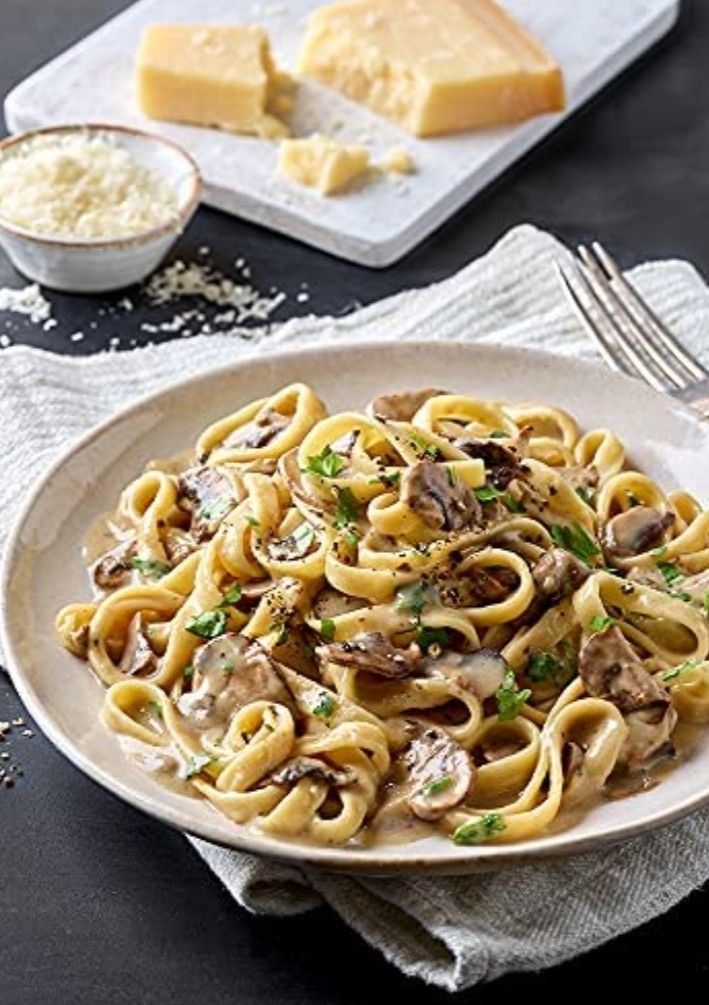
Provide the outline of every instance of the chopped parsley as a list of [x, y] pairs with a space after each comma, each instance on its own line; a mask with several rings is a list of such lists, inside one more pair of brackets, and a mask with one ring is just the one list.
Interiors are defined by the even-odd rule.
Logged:
[[658, 562], [657, 567], [668, 586], [683, 578], [683, 572], [677, 564], [672, 562]]
[[445, 775], [431, 781], [422, 788], [421, 792], [424, 797], [433, 797], [444, 792], [452, 786], [453, 780], [450, 775]]
[[322, 693], [317, 703], [312, 709], [312, 714], [320, 718], [329, 719], [333, 714], [336, 707], [336, 703], [332, 696], [326, 693]]
[[709, 589], [704, 593], [703, 600], [703, 606], [705, 610], [709, 613]]
[[172, 567], [169, 563], [158, 560], [146, 559], [135, 557], [130, 560], [130, 567], [154, 578], [161, 578], [165, 575], [170, 572]]
[[455, 488], [459, 481], [458, 474], [455, 468], [448, 466], [446, 469], [449, 483], [452, 488]]
[[213, 755], [204, 754], [191, 755], [184, 770], [184, 778], [190, 778], [200, 773], [209, 765], [213, 763], [216, 759]]
[[345, 532], [345, 537], [347, 541], [352, 547], [356, 547], [358, 543], [361, 538], [361, 534], [354, 528], [348, 528]]
[[526, 672], [529, 678], [535, 682], [551, 681], [557, 683], [568, 675], [569, 668], [564, 661], [551, 652], [545, 651], [539, 651], [532, 654]]
[[381, 472], [376, 480], [388, 487], [394, 487], [399, 484], [401, 476], [401, 472], [397, 470], [390, 472]]
[[474, 490], [475, 495], [478, 500], [483, 503], [498, 500], [511, 512], [524, 512], [524, 507], [520, 501], [516, 499], [508, 492], [499, 490], [489, 485], [485, 485]]
[[580, 499], [588, 506], [592, 506], [594, 492], [586, 486], [580, 485], [575, 490]]
[[202, 507], [199, 512], [200, 517], [207, 520], [216, 520], [224, 517], [234, 508], [234, 500], [230, 497], [226, 496], [219, 499], [212, 505]]
[[589, 629], [593, 632], [601, 632], [610, 627], [615, 623], [614, 619], [607, 615], [596, 615], [589, 621]]
[[531, 689], [519, 690], [514, 672], [509, 668], [505, 674], [503, 684], [497, 689], [496, 696], [498, 711], [498, 717], [500, 721], [511, 721], [521, 712], [522, 708], [531, 695]]
[[242, 595], [242, 589], [241, 584], [235, 583], [224, 592], [221, 603], [220, 601], [219, 607], [222, 608], [238, 604]]
[[271, 624], [271, 631], [277, 633], [275, 641], [275, 646], [283, 645], [288, 639], [288, 627], [284, 621], [279, 621]]
[[510, 435], [506, 431], [499, 429], [495, 429], [488, 433], [488, 438], [497, 439], [502, 438], [506, 438]]
[[158, 718], [162, 718], [163, 714], [162, 705], [159, 701], [149, 701], [148, 706], [149, 710]]
[[355, 496], [349, 488], [340, 488], [337, 493], [337, 504], [335, 513], [334, 524], [335, 528], [342, 529], [346, 527], [357, 520], [359, 516], [359, 504]]
[[690, 659], [660, 674], [663, 681], [674, 680], [680, 676], [696, 668], [701, 661], [696, 659]]
[[211, 611], [206, 611], [196, 616], [189, 621], [186, 626], [187, 631], [194, 635], [207, 639], [213, 639], [225, 633], [227, 625], [227, 614], [222, 610], [213, 610]]
[[654, 557], [661, 557], [666, 554], [667, 550], [667, 546], [668, 545], [664, 544], [656, 548], [651, 551], [651, 555]]
[[326, 618], [320, 621], [320, 635], [327, 641], [333, 641], [335, 634], [335, 623], [333, 619]]
[[427, 441], [422, 437], [413, 433], [411, 439], [414, 447], [426, 457], [435, 460], [441, 455], [441, 452], [437, 446]]
[[345, 463], [340, 455], [334, 452], [329, 445], [326, 445], [320, 454], [307, 457], [306, 472], [326, 478], [334, 478], [344, 469]]
[[427, 626], [419, 623], [416, 627], [416, 640], [419, 646], [424, 653], [428, 653], [433, 646], [444, 648], [448, 642], [448, 633], [446, 629], [442, 627]]
[[254, 517], [250, 515], [246, 515], [245, 518], [246, 522], [253, 528], [259, 528], [260, 524], [258, 520]]
[[568, 551], [586, 563], [600, 554], [600, 549], [594, 541], [578, 523], [575, 522], [569, 525], [551, 525], [549, 529], [553, 541], [560, 547]]
[[232, 661], [223, 663], [220, 668], [219, 668], [221, 672], [225, 674], [229, 674], [233, 672], [235, 668], [235, 663]]
[[415, 616], [419, 616], [431, 599], [430, 594], [430, 587], [422, 581], [417, 581], [401, 587], [396, 591], [396, 609], [400, 610], [411, 611]]
[[452, 839], [457, 845], [465, 845], [481, 843], [498, 835], [505, 830], [506, 825], [501, 814], [496, 812], [490, 812], [484, 814], [479, 820], [459, 826], [453, 834]]
[[190, 678], [194, 675], [195, 669], [193, 665], [189, 664], [183, 668], [182, 672], [182, 676], [186, 678]]

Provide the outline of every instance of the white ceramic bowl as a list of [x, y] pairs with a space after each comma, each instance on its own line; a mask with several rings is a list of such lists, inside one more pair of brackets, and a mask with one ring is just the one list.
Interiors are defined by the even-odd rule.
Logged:
[[38, 135], [50, 136], [76, 132], [106, 135], [126, 149], [142, 164], [162, 176], [175, 193], [178, 206], [177, 217], [167, 223], [130, 237], [114, 239], [78, 239], [36, 234], [0, 217], [0, 243], [16, 269], [26, 277], [46, 287], [67, 292], [96, 293], [119, 289], [140, 281], [156, 269], [193, 215], [201, 199], [202, 183], [200, 171], [191, 156], [174, 143], [162, 137], [128, 127], [93, 124], [50, 127], [12, 136], [0, 143], [0, 155]]
[[443, 835], [408, 844], [359, 849], [308, 846], [270, 837], [230, 822], [206, 802], [165, 789], [125, 758], [115, 735], [106, 731], [97, 718], [104, 691], [87, 667], [58, 646], [52, 625], [56, 611], [66, 603], [90, 596], [79, 550], [88, 526], [97, 515], [113, 508], [120, 491], [152, 457], [167, 457], [193, 442], [203, 427], [242, 404], [294, 381], [306, 379], [332, 410], [359, 407], [383, 391], [432, 385], [490, 398], [548, 402], [570, 409], [584, 428], [611, 426], [626, 443], [634, 462], [668, 488], [683, 486], [705, 500], [709, 492], [709, 429], [689, 409], [631, 380], [594, 365], [532, 351], [432, 341], [328, 346], [259, 356], [190, 379], [140, 401], [84, 436], [45, 474], [28, 499], [9, 540], [0, 592], [0, 624], [11, 675], [31, 715], [56, 746], [89, 776], [131, 804], [169, 824], [225, 846], [327, 868], [383, 874], [410, 871], [452, 873], [511, 866], [545, 857], [597, 848], [663, 825], [709, 802], [709, 728], [701, 731], [694, 754], [652, 789], [624, 799], [600, 803], [567, 831], [545, 835], [521, 844], [457, 847]]

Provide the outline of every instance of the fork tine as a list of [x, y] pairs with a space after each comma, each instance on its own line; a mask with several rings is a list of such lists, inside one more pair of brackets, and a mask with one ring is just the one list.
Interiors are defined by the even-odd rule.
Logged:
[[664, 347], [684, 368], [686, 373], [694, 380], [703, 380], [709, 376], [706, 370], [689, 355], [650, 306], [639, 293], [633, 284], [626, 278], [613, 258], [599, 242], [592, 242], [593, 251], [608, 275], [625, 294], [628, 302], [637, 312], [638, 320], [643, 323], [646, 331], [655, 335]]
[[[565, 285], [580, 316], [607, 361], [609, 356], [613, 359], [616, 369], [621, 369], [633, 376], [639, 376], [657, 390], [665, 391], [665, 383], [636, 351], [632, 343], [618, 326], [612, 315], [589, 279], [584, 265], [577, 260], [573, 260], [562, 270]], [[593, 306], [593, 311], [589, 310], [579, 293], [577, 287], [582, 289], [586, 298]]]
[[588, 310], [578, 293], [571, 278], [566, 269], [560, 262], [556, 262], [555, 267], [559, 278], [579, 318], [586, 328], [608, 366], [615, 371], [629, 373], [634, 376], [636, 371], [620, 362], [612, 334], [607, 334], [599, 325]]
[[680, 389], [687, 388], [688, 379], [675, 369], [666, 358], [666, 354], [649, 338], [646, 331], [616, 291], [602, 267], [591, 252], [581, 244], [578, 248], [578, 254], [588, 271], [590, 280], [594, 283], [596, 291], [606, 302], [610, 313], [613, 317], [617, 327], [622, 328], [628, 339], [633, 342], [635, 348], [649, 357], [670, 382]]

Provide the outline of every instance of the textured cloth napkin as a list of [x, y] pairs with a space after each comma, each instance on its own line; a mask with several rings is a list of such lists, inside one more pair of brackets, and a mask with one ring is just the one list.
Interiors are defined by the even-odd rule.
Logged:
[[[463, 878], [412, 877], [389, 879], [352, 878], [276, 864], [192, 840], [193, 845], [239, 903], [250, 911], [289, 916], [325, 902], [402, 971], [454, 992], [512, 971], [545, 968], [585, 951], [664, 912], [709, 877], [708, 811], [703, 811], [654, 834], [602, 852], [514, 869], [514, 883], [508, 873], [490, 873]], [[564, 300], [551, 265], [565, 250], [550, 236], [525, 225], [510, 232], [489, 253], [444, 282], [425, 289], [404, 293], [339, 319], [296, 318], [270, 333], [236, 332], [75, 360], [20, 346], [0, 352], [0, 548], [19, 499], [59, 449], [129, 400], [198, 371], [283, 344], [395, 338], [465, 339], [537, 346], [578, 357], [593, 358], [594, 352]], [[632, 273], [637, 285], [692, 351], [709, 364], [709, 291], [696, 271], [685, 262], [644, 264]]]

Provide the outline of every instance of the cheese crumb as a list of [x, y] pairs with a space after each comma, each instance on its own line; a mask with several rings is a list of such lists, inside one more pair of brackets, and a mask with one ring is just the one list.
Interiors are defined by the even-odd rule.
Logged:
[[9, 148], [0, 158], [0, 215], [10, 223], [37, 234], [86, 239], [114, 238], [131, 236], [165, 224], [177, 216], [177, 202], [175, 194], [162, 176], [141, 164], [130, 152], [105, 135], [76, 130], [60, 134], [39, 135]]
[[356, 145], [346, 145], [327, 136], [316, 133], [305, 139], [284, 140], [280, 146], [278, 168], [280, 175], [294, 183], [316, 188], [321, 195], [329, 195], [341, 192], [350, 187], [353, 182], [367, 173], [370, 165], [369, 154], [365, 147]]
[[[263, 295], [248, 283], [239, 283], [204, 264], [192, 263], [188, 264], [178, 260], [152, 275], [146, 287], [146, 294], [154, 305], [162, 305], [184, 297], [197, 297], [219, 306], [233, 308], [233, 322], [239, 324], [248, 319], [267, 320], [271, 313], [285, 300], [285, 294], [281, 291], [270, 297]], [[174, 319], [170, 324], [176, 324]]]
[[28, 316], [32, 323], [47, 322], [51, 314], [51, 306], [49, 302], [41, 293], [39, 285], [35, 283], [20, 289], [4, 288], [0, 289], [0, 311], [8, 311]]
[[380, 163], [380, 166], [386, 173], [403, 175], [415, 172], [415, 165], [411, 155], [404, 147], [397, 147], [391, 149], [384, 154]]

